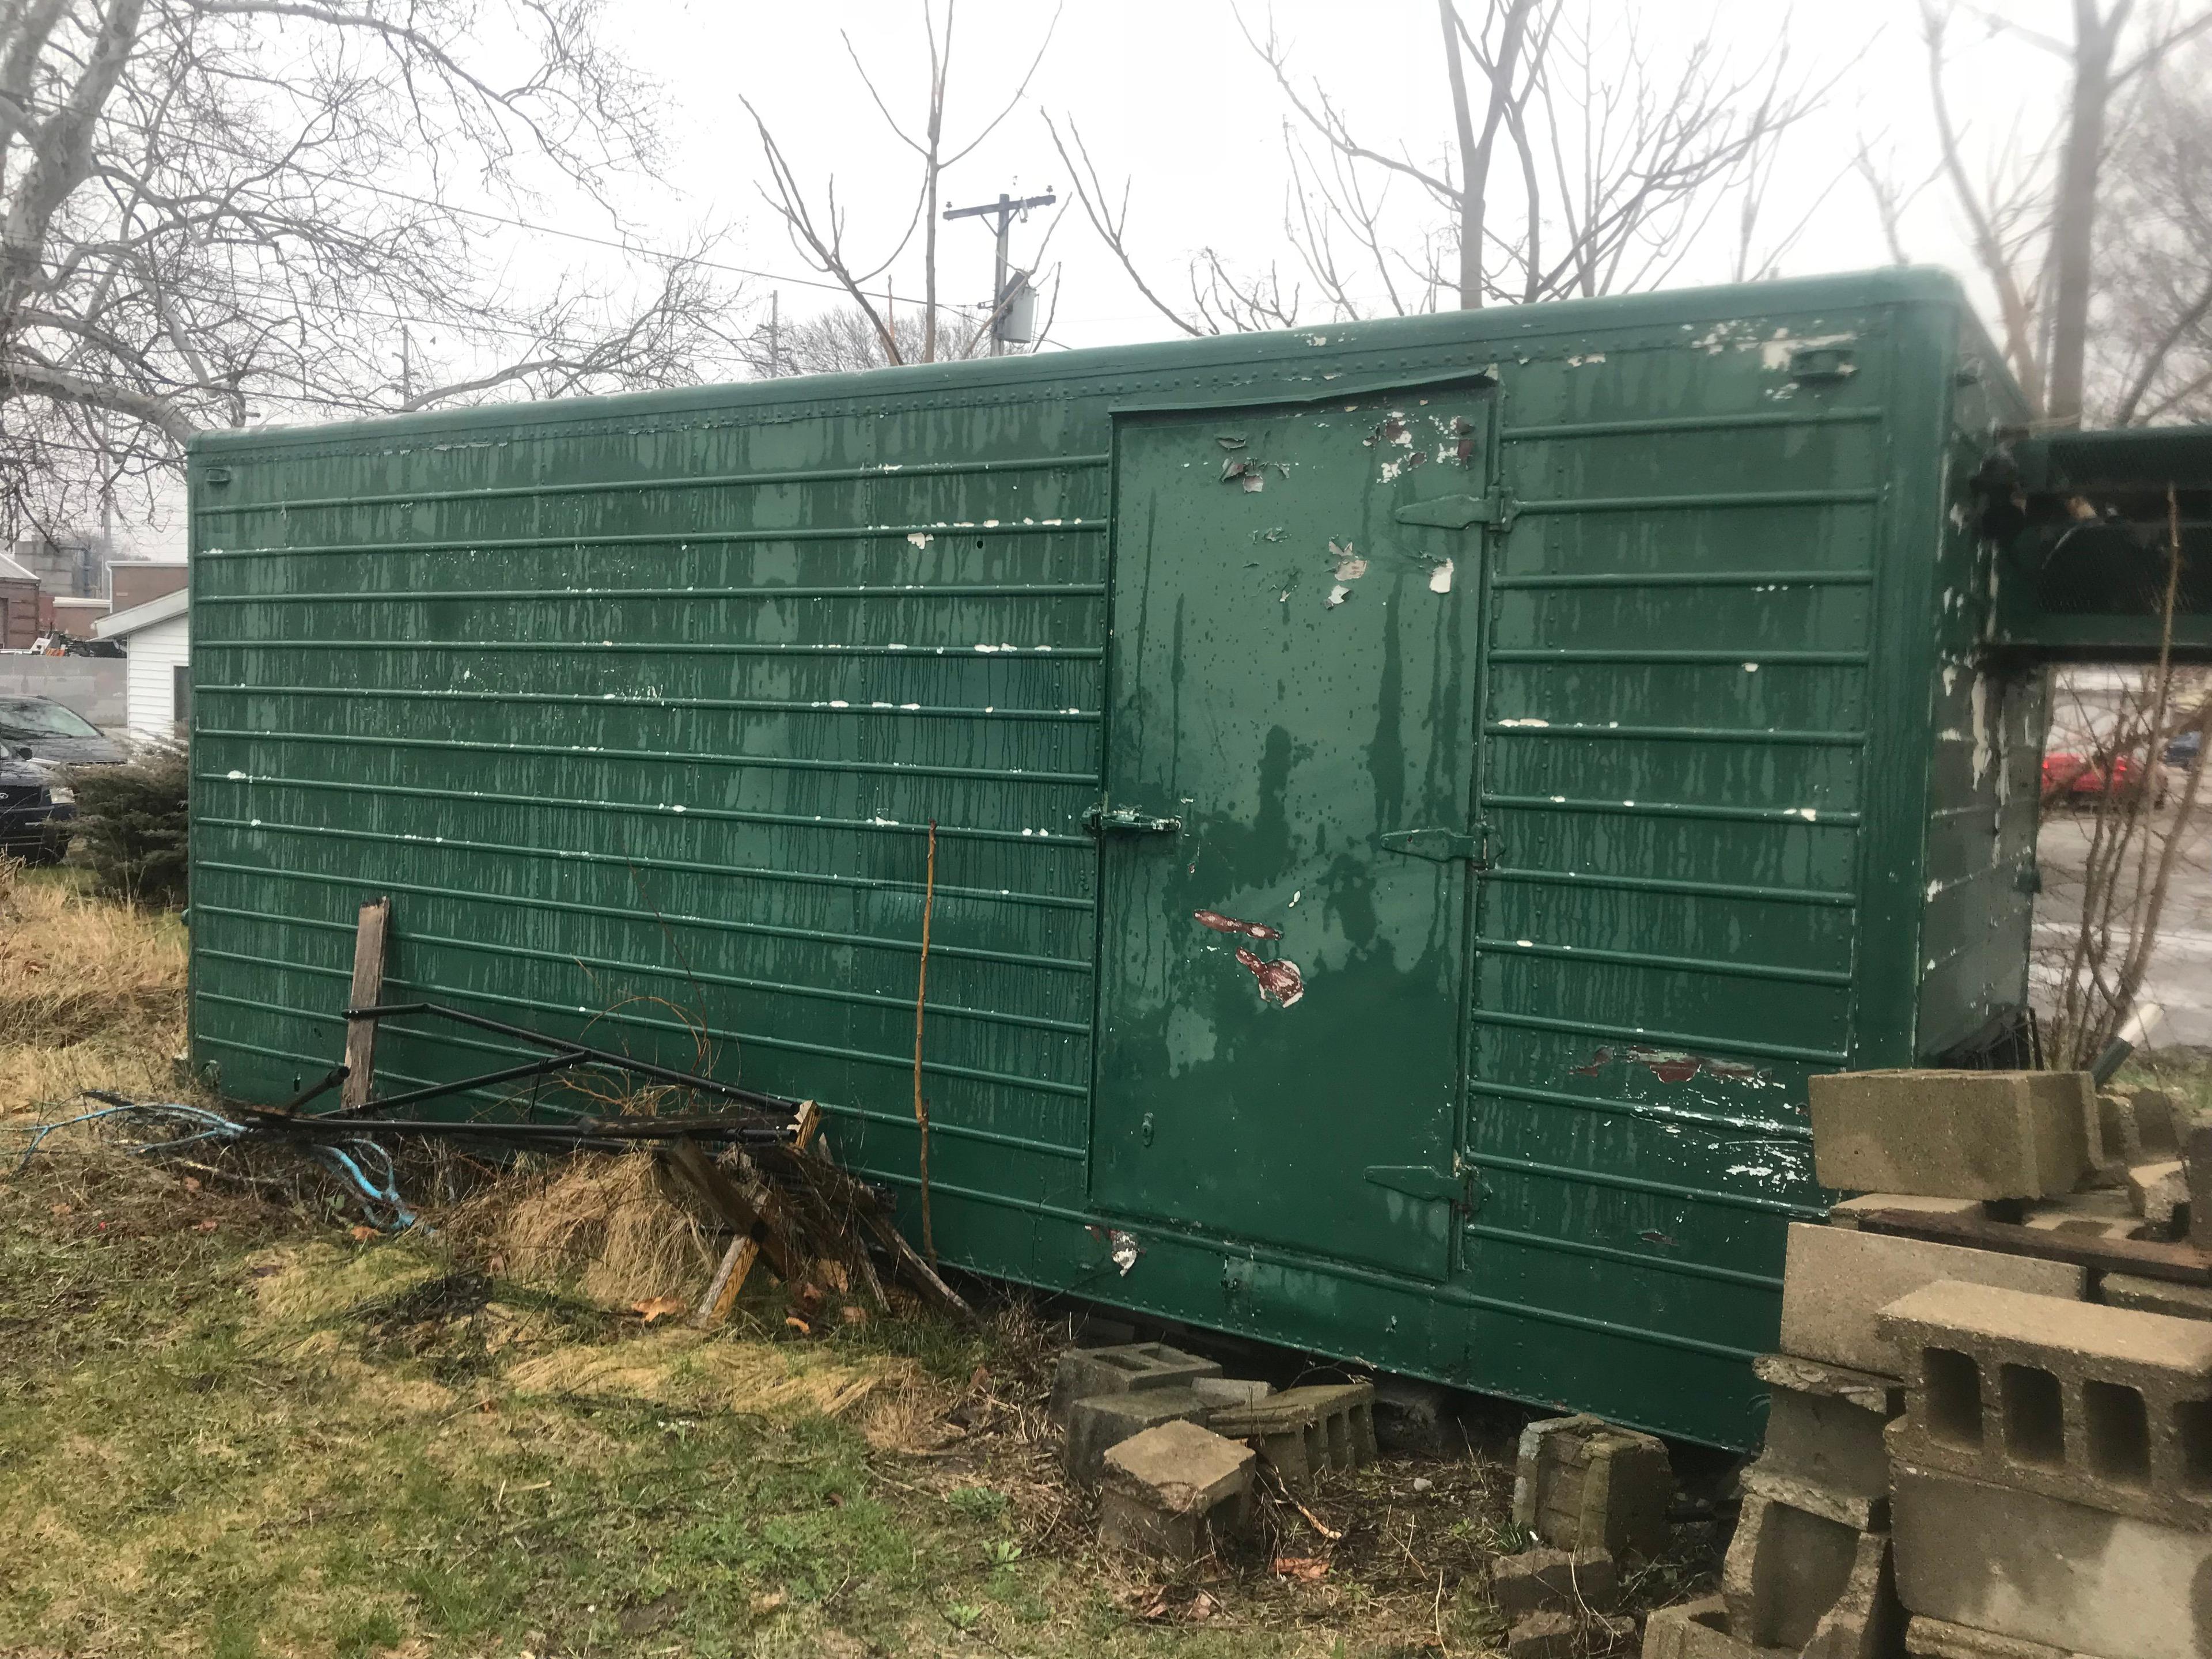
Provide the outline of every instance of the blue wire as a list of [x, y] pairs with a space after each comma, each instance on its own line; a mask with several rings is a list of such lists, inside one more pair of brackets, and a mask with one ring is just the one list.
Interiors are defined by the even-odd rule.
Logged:
[[[356, 1193], [366, 1219], [383, 1231], [399, 1231], [418, 1224], [419, 1218], [398, 1192], [396, 1168], [388, 1149], [372, 1140], [358, 1137], [338, 1145], [314, 1145], [307, 1149], [331, 1169]], [[167, 1139], [145, 1142], [127, 1149], [133, 1156], [161, 1153], [210, 1140], [232, 1141], [252, 1135], [255, 1129], [211, 1110], [179, 1103], [136, 1103], [106, 1107], [55, 1122], [33, 1125], [17, 1167], [25, 1169], [46, 1138], [61, 1129], [121, 1115], [132, 1115], [149, 1120], [149, 1127], [161, 1125], [165, 1118], [184, 1125], [200, 1125], [195, 1132]], [[372, 1176], [362, 1165], [380, 1166], [380, 1175]]]

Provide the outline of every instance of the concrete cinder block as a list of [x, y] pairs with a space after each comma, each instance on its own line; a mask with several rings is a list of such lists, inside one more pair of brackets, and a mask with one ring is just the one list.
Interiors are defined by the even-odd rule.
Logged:
[[1829, 1211], [1828, 1222], [1831, 1226], [1856, 1228], [1863, 1213], [1890, 1210], [1964, 1219], [1981, 1219], [1989, 1213], [1985, 1201], [1978, 1199], [1939, 1197], [1914, 1194], [1870, 1192], [1838, 1203]]
[[2128, 1239], [2142, 1231], [2143, 1224], [2124, 1188], [2081, 1192], [2052, 1200], [2038, 1201], [2027, 1206], [2021, 1218], [2023, 1224], [2033, 1229], [2094, 1238]]
[[1718, 1595], [1651, 1612], [1646, 1622], [1640, 1659], [1753, 1659], [1757, 1650], [1729, 1634], [1725, 1601]]
[[1580, 1631], [1579, 1620], [1569, 1613], [1547, 1611], [1528, 1614], [1515, 1623], [1509, 1632], [1504, 1646], [1508, 1659], [1575, 1659]]
[[1900, 1648], [1905, 1614], [1895, 1596], [1888, 1533], [1859, 1528], [1751, 1487], [1723, 1566], [1721, 1585], [1731, 1636], [1754, 1647], [1818, 1655], [1816, 1659], [1875, 1659]]
[[1782, 1311], [1781, 1346], [1791, 1355], [1861, 1370], [1897, 1376], [1904, 1371], [1902, 1355], [1875, 1328], [1875, 1316], [1881, 1307], [1925, 1285], [1947, 1279], [1985, 1283], [2051, 1296], [2079, 1297], [2086, 1292], [2087, 1273], [2080, 1267], [1950, 1245], [1808, 1224], [1791, 1224], [1789, 1231]]
[[2179, 1133], [2183, 1126], [2172, 1095], [2154, 1088], [2120, 1086], [2102, 1090], [2097, 1097], [2105, 1158], [2126, 1166], [2177, 1157], [2180, 1152]]
[[1249, 1406], [1267, 1399], [1273, 1391], [1271, 1385], [1263, 1381], [1215, 1376], [1204, 1376], [1193, 1379], [1188, 1385], [1196, 1395], [1218, 1407]]
[[1917, 1659], [2094, 1659], [2093, 1656], [2081, 1655], [2042, 1644], [2021, 1640], [1917, 1615], [1908, 1620], [1905, 1642], [1906, 1651]]
[[1324, 1469], [1352, 1468], [1372, 1462], [1377, 1454], [1373, 1426], [1373, 1389], [1364, 1382], [1293, 1388], [1246, 1404], [1215, 1406], [1205, 1420], [1216, 1433], [1250, 1442], [1289, 1486], [1305, 1486]]
[[1618, 1571], [1612, 1554], [1599, 1548], [1576, 1552], [1540, 1547], [1499, 1558], [1492, 1564], [1492, 1597], [1502, 1613], [1514, 1616], [1541, 1610], [1574, 1611], [1581, 1607], [1601, 1613], [1611, 1610], [1618, 1594]]
[[2101, 1164], [2101, 1127], [2093, 1088], [2087, 1073], [1897, 1070], [1816, 1075], [1808, 1082], [1817, 1176], [1823, 1185], [1849, 1191], [1879, 1191], [1975, 1199], [2044, 1197], [2072, 1191], [2085, 1173]]
[[1066, 1351], [1060, 1357], [1048, 1410], [1052, 1421], [1064, 1424], [1075, 1401], [1093, 1396], [1186, 1386], [1196, 1379], [1220, 1376], [1220, 1364], [1156, 1341]]
[[1152, 1427], [1111, 1448], [1103, 1457], [1102, 1534], [1108, 1543], [1181, 1561], [1195, 1560], [1212, 1551], [1215, 1537], [1242, 1527], [1249, 1509], [1255, 1455], [1249, 1449], [1186, 1421], [1176, 1421]]
[[2173, 1226], [2177, 1210], [2190, 1201], [2185, 1167], [2180, 1160], [2175, 1159], [2131, 1167], [2126, 1172], [2127, 1193], [2135, 1212], [2154, 1229], [2165, 1230]]
[[1792, 1484], [1820, 1511], [1862, 1528], [1884, 1526], [1888, 1492], [1888, 1460], [1882, 1429], [1904, 1409], [1904, 1390], [1899, 1379], [1780, 1354], [1760, 1356], [1753, 1370], [1770, 1389], [1770, 1407], [1764, 1451], [1747, 1478]]
[[2212, 1285], [2195, 1285], [2140, 1276], [2106, 1272], [2100, 1275], [2097, 1300], [2107, 1305], [2178, 1317], [2212, 1321]]
[[1523, 1431], [1517, 1450], [1513, 1516], [1516, 1523], [1554, 1547], [1572, 1550], [1598, 1547], [1615, 1554], [1656, 1555], [1667, 1540], [1666, 1513], [1674, 1494], [1674, 1480], [1664, 1443], [1653, 1437], [1607, 1424], [1596, 1417], [1585, 1414], [1532, 1422]]
[[2044, 1297], [1983, 1285], [1946, 1283], [1926, 1286], [1883, 1310], [1880, 1325], [1908, 1357], [1908, 1413], [1887, 1430], [1892, 1457], [2171, 1525], [2212, 1528], [2212, 1325], [2148, 1312]]
[[2212, 1580], [2212, 1531], [2172, 1527], [1960, 1475], [1899, 1463], [1893, 1472], [1897, 1580], [1902, 1602], [1912, 1613], [1999, 1636], [2106, 1659], [2201, 1659], [2212, 1650], [2212, 1602], [2202, 1587]]
[[1178, 1421], [1202, 1425], [1215, 1407], [1188, 1388], [1161, 1388], [1130, 1393], [1101, 1395], [1079, 1400], [1069, 1408], [1062, 1451], [1063, 1466], [1070, 1479], [1083, 1486], [1094, 1485], [1101, 1479], [1106, 1453], [1129, 1438], [1163, 1424]]
[[2190, 1209], [2189, 1241], [2201, 1249], [2212, 1249], [2212, 1125], [2191, 1127], [2183, 1139], [2186, 1186]]

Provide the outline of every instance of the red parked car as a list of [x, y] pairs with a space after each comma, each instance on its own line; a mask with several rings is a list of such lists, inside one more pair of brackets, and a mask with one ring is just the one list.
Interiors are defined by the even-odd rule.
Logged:
[[2164, 805], [2168, 791], [2162, 768], [2148, 768], [2152, 775], [2146, 779], [2142, 764], [2132, 757], [2118, 757], [2107, 766], [2093, 756], [2062, 753], [2045, 755], [2042, 762], [2041, 799], [2045, 805], [2057, 801], [2076, 803], [2093, 801], [2102, 793], [2118, 799], [2140, 799], [2145, 788], [2155, 785], [2154, 805]]

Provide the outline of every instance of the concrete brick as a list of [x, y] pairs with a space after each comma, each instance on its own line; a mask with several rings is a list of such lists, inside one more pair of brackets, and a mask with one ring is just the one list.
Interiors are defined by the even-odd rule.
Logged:
[[2101, 1130], [2093, 1088], [2087, 1073], [2057, 1073], [1900, 1070], [1816, 1075], [1808, 1082], [1817, 1176], [1822, 1185], [1849, 1191], [1880, 1191], [1976, 1199], [2045, 1197], [2072, 1191], [2083, 1175], [2101, 1162]]
[[1868, 1659], [1900, 1646], [1904, 1617], [1894, 1594], [1887, 1533], [1865, 1531], [1753, 1488], [1748, 1489], [1737, 1528], [1723, 1562], [1720, 1583], [1731, 1636], [1754, 1647], [1807, 1652], [1817, 1644], [1820, 1659]]
[[1273, 1392], [1272, 1386], [1264, 1381], [1216, 1376], [1204, 1376], [1193, 1379], [1188, 1385], [1193, 1392], [1218, 1406], [1230, 1407], [1251, 1405], [1266, 1399]]
[[1653, 1437], [1610, 1425], [1587, 1414], [1531, 1422], [1524, 1430], [1518, 1446], [1513, 1510], [1516, 1523], [1553, 1547], [1571, 1550], [1601, 1547], [1615, 1554], [1656, 1555], [1667, 1541], [1666, 1512], [1674, 1495], [1674, 1480], [1664, 1443]]
[[1725, 1603], [1723, 1597], [1715, 1595], [1652, 1612], [1647, 1618], [1640, 1659], [1755, 1659], [1758, 1650], [1734, 1638], [1729, 1632]]
[[2161, 1231], [2172, 1227], [2177, 1210], [2190, 1201], [2185, 1167], [2179, 1159], [2130, 1167], [2126, 1172], [2127, 1190], [2134, 1212], [2154, 1229]]
[[1886, 1431], [1893, 1458], [2166, 1524], [2212, 1528], [2212, 1324], [2136, 1310], [2027, 1295], [1984, 1285], [1944, 1283], [1920, 1289], [1882, 1310], [1880, 1326], [1908, 1354], [1908, 1413]]
[[1205, 1420], [1216, 1433], [1250, 1442], [1290, 1486], [1306, 1486], [1325, 1468], [1345, 1469], [1372, 1462], [1377, 1455], [1373, 1426], [1373, 1389], [1364, 1383], [1296, 1387], [1247, 1404], [1215, 1406]]
[[1076, 1401], [1068, 1412], [1062, 1451], [1063, 1467], [1070, 1479], [1083, 1486], [1095, 1485], [1101, 1478], [1106, 1453], [1121, 1443], [1149, 1429], [1175, 1420], [1203, 1425], [1215, 1407], [1187, 1388], [1161, 1388], [1131, 1393], [1102, 1395]]
[[1558, 1612], [1539, 1612], [1524, 1616], [1509, 1630], [1504, 1646], [1507, 1659], [1575, 1659], [1580, 1632], [1579, 1621], [1571, 1614]]
[[1907, 1652], [1918, 1659], [2094, 1659], [2069, 1650], [1981, 1631], [1925, 1617], [1913, 1617], [1908, 1620], [1905, 1644]]
[[2018, 1489], [1899, 1462], [1893, 1471], [1897, 1582], [1902, 1602], [1912, 1613], [2000, 1636], [2107, 1659], [2201, 1659], [2212, 1650], [2212, 1601], [2202, 1588], [2212, 1579], [2212, 1531], [2173, 1528]]
[[1875, 1316], [1882, 1306], [1924, 1285], [1948, 1279], [1991, 1284], [2052, 1296], [2078, 1297], [2086, 1291], [2087, 1273], [2082, 1267], [1957, 1246], [1807, 1224], [1792, 1224], [1789, 1230], [1781, 1322], [1781, 1347], [1790, 1355], [1869, 1372], [1901, 1375], [1903, 1357], [1875, 1328]]
[[1904, 1392], [1899, 1379], [1779, 1354], [1762, 1356], [1753, 1363], [1755, 1372], [1770, 1389], [1770, 1408], [1763, 1453], [1751, 1474], [1764, 1481], [1786, 1481], [1830, 1499], [1821, 1510], [1860, 1527], [1884, 1525], [1888, 1491], [1887, 1453], [1882, 1433], [1885, 1425], [1904, 1409]]
[[2028, 1205], [2022, 1216], [2022, 1224], [2033, 1229], [2095, 1238], [2129, 1239], [2144, 1230], [2142, 1220], [2135, 1209], [2124, 1188], [2084, 1192]]
[[1255, 1454], [1248, 1448], [1180, 1419], [1149, 1429], [1111, 1448], [1103, 1456], [1102, 1535], [1109, 1544], [1182, 1561], [1194, 1560], [1211, 1552], [1216, 1537], [1241, 1528], [1249, 1510]]
[[1514, 1616], [1541, 1610], [1573, 1611], [1583, 1608], [1602, 1613], [1611, 1609], [1618, 1595], [1619, 1580], [1613, 1557], [1603, 1550], [1568, 1551], [1540, 1547], [1497, 1559], [1492, 1565], [1492, 1597], [1501, 1612]]
[[1936, 1197], [1922, 1194], [1874, 1192], [1843, 1200], [1832, 1206], [1827, 1218], [1831, 1226], [1856, 1228], [1859, 1217], [1865, 1212], [1891, 1210], [1968, 1219], [1984, 1218], [1988, 1213], [1986, 1202], [1978, 1199]]
[[2097, 1096], [2105, 1158], [2130, 1165], [2179, 1156], [2181, 1119], [2171, 1094], [2151, 1087], [2108, 1087]]
[[1048, 1404], [1048, 1414], [1054, 1423], [1065, 1423], [1074, 1401], [1093, 1396], [1184, 1386], [1199, 1378], [1219, 1376], [1221, 1365], [1157, 1341], [1067, 1351], [1060, 1355]]
[[2201, 1249], [2212, 1249], [2212, 1125], [2191, 1128], [2185, 1138], [2185, 1180], [2191, 1209], [2188, 1240]]
[[2197, 1285], [2106, 1271], [2100, 1276], [2097, 1299], [2106, 1305], [2185, 1318], [2212, 1321], [2212, 1285]]

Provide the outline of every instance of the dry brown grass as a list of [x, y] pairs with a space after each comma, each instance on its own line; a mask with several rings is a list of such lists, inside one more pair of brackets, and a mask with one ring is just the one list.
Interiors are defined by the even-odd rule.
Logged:
[[173, 1057], [183, 1048], [186, 936], [176, 918], [82, 895], [65, 872], [30, 874], [17, 864], [0, 862], [0, 1115], [21, 1114], [40, 1103], [65, 1101], [87, 1085], [158, 1092], [167, 1085]]
[[649, 1298], [672, 1297], [691, 1303], [704, 1291], [720, 1252], [693, 1210], [671, 1190], [660, 1160], [648, 1153], [583, 1153], [561, 1160], [545, 1170], [493, 1182], [447, 1212], [440, 1221], [450, 1234], [499, 1262], [505, 1274], [521, 1280], [574, 1288], [603, 1305], [622, 1310]]

